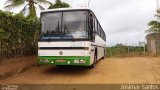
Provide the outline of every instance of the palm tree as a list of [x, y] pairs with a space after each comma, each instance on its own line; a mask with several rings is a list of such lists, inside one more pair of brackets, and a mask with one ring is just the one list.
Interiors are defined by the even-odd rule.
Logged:
[[56, 0], [55, 3], [50, 5], [48, 9], [61, 8], [67, 8], [71, 6], [67, 3], [63, 2], [60, 0]]
[[44, 9], [45, 8], [40, 5], [41, 3], [46, 4], [50, 4], [51, 6], [52, 3], [46, 0], [7, 0], [4, 5], [5, 5], [5, 8], [13, 8], [18, 7], [22, 5], [24, 5], [24, 8], [19, 12], [25, 14], [28, 9], [29, 13], [28, 16], [31, 17], [36, 17], [36, 9], [35, 5], [37, 4], [39, 8], [39, 9], [44, 10]]
[[153, 33], [160, 33], [160, 22], [156, 21], [150, 21], [148, 24], [149, 28], [150, 27], [147, 31], [146, 29], [146, 32]]

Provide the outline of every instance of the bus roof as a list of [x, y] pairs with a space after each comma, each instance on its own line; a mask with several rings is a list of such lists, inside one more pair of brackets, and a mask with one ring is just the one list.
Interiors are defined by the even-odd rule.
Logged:
[[60, 8], [54, 9], [42, 10], [41, 13], [49, 12], [52, 11], [50, 12], [57, 11], [63, 11], [76, 10], [88, 10], [92, 11], [92, 10], [88, 8], [84, 8], [80, 7], [82, 8]]

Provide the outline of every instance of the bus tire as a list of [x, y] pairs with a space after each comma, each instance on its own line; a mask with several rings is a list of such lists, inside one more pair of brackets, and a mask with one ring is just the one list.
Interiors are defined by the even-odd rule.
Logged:
[[95, 67], [95, 65], [93, 64], [90, 66], [88, 67], [91, 68], [91, 69]]
[[101, 58], [104, 59], [105, 57], [105, 48], [104, 50], [104, 56]]

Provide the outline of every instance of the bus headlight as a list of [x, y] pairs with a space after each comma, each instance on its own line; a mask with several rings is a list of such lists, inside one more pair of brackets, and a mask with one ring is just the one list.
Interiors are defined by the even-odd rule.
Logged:
[[50, 61], [46, 59], [40, 59], [39, 62], [44, 62], [48, 63]]
[[80, 60], [80, 63], [86, 63], [86, 60]]
[[43, 62], [43, 59], [39, 59], [39, 62]]
[[74, 63], [86, 63], [86, 60], [80, 60], [76, 59], [75, 61], [74, 59]]
[[73, 63], [79, 63], [79, 60], [77, 59], [73, 61], [75, 62]]

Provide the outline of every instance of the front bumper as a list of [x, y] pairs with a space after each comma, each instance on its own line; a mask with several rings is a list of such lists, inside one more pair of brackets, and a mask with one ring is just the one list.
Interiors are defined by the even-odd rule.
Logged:
[[90, 66], [90, 56], [38, 56], [38, 64], [46, 64], [61, 65], [69, 65], [84, 66]]

